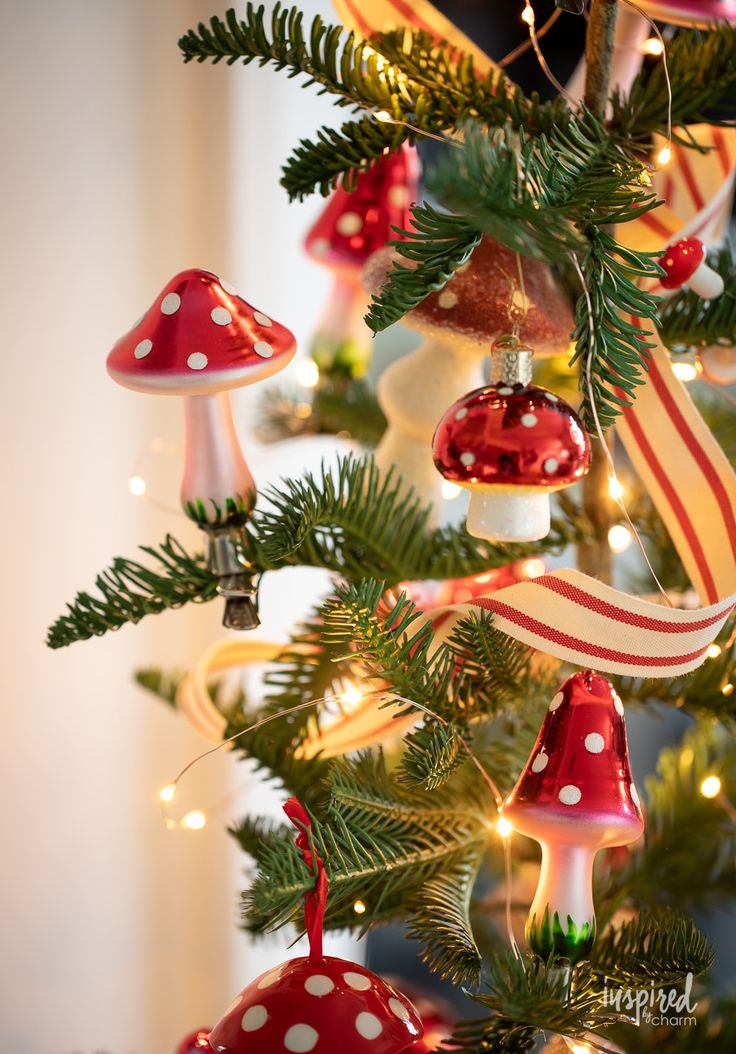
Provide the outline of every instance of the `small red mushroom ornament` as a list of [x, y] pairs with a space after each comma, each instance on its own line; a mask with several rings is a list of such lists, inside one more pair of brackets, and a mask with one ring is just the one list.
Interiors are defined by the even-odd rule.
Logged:
[[550, 529], [550, 493], [574, 484], [587, 472], [590, 460], [590, 444], [584, 426], [572, 408], [552, 392], [527, 382], [531, 372], [531, 350], [518, 349], [512, 353], [521, 360], [515, 367], [515, 374], [505, 376], [489, 386], [477, 389], [457, 400], [445, 413], [436, 429], [433, 441], [433, 456], [436, 467], [444, 478], [471, 491], [466, 530], [473, 536], [496, 541], [529, 541], [545, 537]]
[[602, 848], [626, 845], [638, 839], [644, 828], [640, 804], [630, 770], [623, 705], [611, 682], [589, 670], [572, 675], [553, 697], [533, 751], [520, 778], [501, 811], [513, 829], [538, 841], [542, 848], [542, 862], [538, 886], [527, 921], [526, 936], [531, 949], [546, 960], [552, 953], [573, 963], [586, 958], [595, 939], [595, 917], [592, 893], [593, 860]]
[[310, 848], [308, 815], [298, 801], [290, 799], [283, 808], [300, 831], [296, 841], [315, 877], [315, 888], [305, 899], [305, 918], [310, 950], [306, 957], [294, 959], [261, 975], [243, 990], [211, 1032], [209, 1041], [216, 1054], [396, 1054], [415, 1049], [423, 1033], [422, 1021], [412, 1003], [393, 986], [362, 966], [343, 959], [324, 955], [322, 949], [322, 928], [327, 895], [327, 881], [323, 863]]
[[709, 300], [719, 297], [724, 292], [724, 281], [720, 274], [709, 266], [706, 261], [705, 247], [700, 239], [693, 237], [686, 237], [669, 246], [658, 262], [665, 272], [665, 276], [660, 279], [661, 286], [670, 293], [686, 286], [703, 298]]
[[232, 389], [258, 382], [285, 368], [295, 354], [295, 339], [289, 330], [242, 299], [230, 284], [206, 270], [192, 269], [180, 273], [167, 284], [141, 319], [115, 344], [107, 359], [107, 370], [118, 384], [139, 392], [183, 397], [185, 421], [185, 464], [180, 496], [185, 513], [209, 534], [209, 561], [211, 569], [221, 578], [221, 593], [227, 597], [225, 625], [235, 628], [250, 628], [258, 623], [249, 585], [232, 538], [233, 531], [243, 524], [255, 502], [255, 484], [243, 456], [235, 430], [228, 393]]
[[185, 1037], [177, 1048], [176, 1054], [211, 1054], [212, 1050], [209, 1041], [210, 1028], [203, 1028], [195, 1031]]

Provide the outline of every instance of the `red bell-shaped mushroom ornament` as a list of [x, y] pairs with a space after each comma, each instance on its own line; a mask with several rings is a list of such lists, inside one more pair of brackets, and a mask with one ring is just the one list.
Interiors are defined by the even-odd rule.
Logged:
[[405, 230], [411, 225], [411, 206], [418, 197], [419, 163], [416, 149], [405, 142], [399, 151], [382, 155], [371, 168], [358, 174], [354, 191], [349, 191], [341, 184], [331, 194], [325, 208], [305, 238], [305, 250], [313, 260], [329, 268], [334, 274], [333, 289], [312, 342], [312, 356], [322, 371], [347, 377], [360, 377], [366, 372], [371, 350], [371, 334], [364, 321], [369, 298], [363, 289], [361, 275], [369, 256], [388, 242], [400, 237], [394, 228]]
[[609, 681], [589, 670], [570, 676], [552, 700], [533, 751], [520, 778], [503, 807], [502, 814], [515, 830], [537, 840], [542, 848], [542, 863], [537, 891], [528, 916], [526, 935], [531, 949], [545, 959], [552, 953], [573, 963], [587, 957], [595, 937], [595, 917], [592, 893], [593, 858], [601, 848], [627, 845], [640, 837], [644, 828], [640, 805], [630, 771], [623, 704]]
[[419, 1015], [410, 1001], [391, 985], [360, 965], [338, 958], [324, 955], [322, 949], [322, 928], [327, 895], [327, 881], [323, 863], [310, 848], [308, 832], [310, 822], [307, 813], [296, 799], [290, 799], [283, 809], [301, 832], [295, 841], [315, 875], [315, 890], [305, 898], [305, 919], [310, 948], [308, 956], [291, 960], [262, 975], [245, 988], [211, 1032], [209, 1042], [218, 1054], [363, 1054], [399, 1054], [413, 1049], [422, 1037], [423, 1028]]
[[700, 239], [692, 237], [686, 237], [669, 246], [658, 262], [665, 272], [665, 276], [660, 279], [661, 286], [666, 290], [672, 292], [686, 286], [703, 298], [708, 300], [718, 298], [724, 292], [724, 281], [720, 274], [709, 266], [706, 261], [705, 247]]
[[259, 623], [252, 598], [254, 590], [237, 553], [232, 531], [244, 523], [255, 502], [255, 482], [246, 464], [235, 431], [228, 394], [229, 390], [261, 381], [284, 368], [293, 357], [296, 346], [292, 332], [239, 297], [234, 288], [209, 271], [191, 269], [174, 277], [131, 331], [117, 342], [107, 358], [107, 369], [114, 381], [137, 392], [183, 396], [185, 417], [185, 464], [180, 496], [185, 513], [209, 534], [209, 567], [220, 579], [220, 592], [227, 597], [224, 625], [240, 629], [251, 628]]
[[210, 1028], [199, 1029], [185, 1037], [177, 1048], [176, 1054], [211, 1054], [212, 1050], [209, 1041]]
[[497, 346], [492, 356], [494, 383], [461, 397], [446, 411], [435, 432], [432, 446], [435, 465], [444, 478], [471, 491], [466, 530], [473, 536], [496, 541], [529, 541], [546, 537], [550, 527], [550, 493], [576, 483], [588, 470], [590, 458], [590, 442], [581, 421], [569, 405], [546, 389], [530, 384], [532, 351], [528, 348]]

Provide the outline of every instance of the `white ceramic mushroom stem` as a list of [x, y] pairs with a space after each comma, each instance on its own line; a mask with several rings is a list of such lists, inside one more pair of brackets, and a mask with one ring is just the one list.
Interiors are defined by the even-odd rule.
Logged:
[[348, 343], [354, 343], [365, 349], [364, 355], [357, 358], [367, 360], [370, 354], [371, 334], [364, 320], [370, 298], [363, 288], [359, 278], [338, 272], [335, 276], [332, 290], [326, 306], [315, 332], [313, 347], [318, 358], [324, 344], [328, 356], [335, 353], [339, 347]]
[[550, 529], [550, 504], [548, 492], [540, 489], [526, 490], [515, 488], [502, 489], [472, 489], [466, 523], [468, 533], [475, 537], [498, 542], [531, 541], [546, 537]]
[[710, 300], [718, 297], [724, 292], [724, 281], [720, 274], [709, 266], [704, 260], [697, 269], [686, 284], [695, 292], [703, 298]]
[[483, 384], [481, 364], [485, 346], [467, 341], [443, 341], [429, 336], [418, 349], [396, 361], [382, 374], [377, 387], [378, 400], [387, 418], [388, 426], [375, 452], [376, 464], [385, 473], [395, 464], [407, 485], [411, 485], [422, 502], [433, 506], [432, 523], [439, 522], [442, 504], [442, 479], [433, 462], [431, 443], [438, 423], [447, 409], [456, 399]]
[[568, 930], [568, 916], [579, 933], [580, 928], [588, 924], [591, 941], [594, 934], [595, 914], [592, 893], [592, 882], [593, 866], [596, 850], [589, 847], [547, 842], [541, 842], [542, 860], [537, 890], [530, 909], [527, 927], [527, 938], [531, 938], [534, 922], [536, 927], [536, 936], [532, 949], [541, 955], [548, 955], [551, 949], [541, 946], [534, 946], [544, 941], [544, 935], [539, 932], [547, 909], [549, 924], [553, 926], [556, 913], [564, 935]]
[[[239, 505], [252, 506], [256, 488], [252, 476], [245, 462], [235, 430], [228, 393], [184, 397], [185, 431], [185, 460], [181, 491], [181, 501], [185, 510], [198, 508], [200, 501], [204, 511], [205, 522], [215, 525], [226, 520], [228, 499]], [[199, 523], [203, 522], [199, 515], [189, 513]]]

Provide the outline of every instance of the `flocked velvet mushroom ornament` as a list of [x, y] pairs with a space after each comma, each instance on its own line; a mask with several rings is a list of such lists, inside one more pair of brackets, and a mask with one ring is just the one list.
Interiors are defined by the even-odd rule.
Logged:
[[724, 281], [721, 275], [707, 264], [705, 246], [699, 238], [687, 237], [679, 240], [668, 247], [658, 261], [665, 272], [665, 276], [659, 279], [663, 289], [672, 293], [686, 286], [706, 300], [718, 298], [724, 292]]
[[185, 513], [208, 533], [210, 569], [220, 578], [219, 591], [227, 598], [224, 625], [244, 629], [258, 625], [252, 582], [237, 553], [236, 534], [255, 504], [256, 488], [236, 435], [228, 392], [232, 389], [258, 382], [283, 369], [292, 359], [296, 346], [292, 332], [239, 297], [233, 287], [206, 270], [192, 269], [180, 273], [169, 282], [135, 326], [115, 344], [107, 359], [107, 370], [118, 384], [139, 392], [183, 397], [185, 424], [185, 462], [180, 496]]
[[593, 863], [597, 852], [603, 848], [626, 845], [638, 839], [644, 828], [640, 805], [630, 770], [623, 704], [609, 681], [589, 670], [570, 676], [552, 700], [528, 763], [501, 811], [513, 829], [540, 842], [543, 858], [537, 890], [529, 914], [525, 935], [531, 949], [545, 959], [552, 953], [573, 963], [586, 958], [595, 939], [595, 916], [592, 892]]
[[474, 536], [496, 541], [526, 541], [544, 538], [550, 529], [550, 493], [576, 483], [588, 471], [591, 446], [584, 426], [572, 408], [555, 394], [530, 383], [532, 352], [511, 342], [494, 347], [492, 358], [494, 384], [466, 393], [446, 411], [435, 431], [432, 450], [437, 471], [446, 479], [471, 491], [466, 530]]
[[[402, 323], [425, 337], [418, 349], [392, 363], [380, 376], [376, 394], [389, 424], [375, 452], [376, 463], [385, 472], [394, 464], [424, 503], [433, 504], [437, 517], [442, 501], [442, 482], [433, 468], [431, 447], [434, 431], [449, 402], [483, 383], [482, 363], [492, 343], [510, 330], [514, 316], [524, 315], [519, 337], [541, 355], [563, 354], [568, 348], [574, 323], [568, 300], [556, 284], [547, 264], [530, 258], [522, 258], [525, 296], [514, 290], [514, 277], [517, 273], [517, 255], [489, 238], [484, 236], [467, 263], [458, 269], [442, 290], [431, 294], [403, 318]], [[395, 251], [388, 249], [376, 253], [367, 266], [364, 279], [368, 290], [376, 294], [383, 285]], [[401, 266], [409, 266], [408, 262], [400, 259]]]
[[389, 241], [400, 237], [395, 228], [406, 230], [411, 224], [411, 206], [418, 196], [419, 162], [416, 149], [405, 142], [398, 151], [382, 155], [369, 169], [358, 173], [354, 190], [349, 190], [340, 182], [305, 238], [305, 249], [310, 258], [330, 270], [334, 277], [331, 293], [312, 341], [312, 356], [323, 373], [336, 376], [359, 377], [365, 374], [371, 354], [371, 334], [364, 320], [369, 298], [362, 286], [362, 271], [369, 257]]
[[322, 954], [322, 930], [328, 890], [324, 863], [310, 847], [308, 814], [296, 799], [290, 799], [283, 808], [300, 832], [296, 841], [315, 877], [315, 887], [305, 898], [305, 919], [310, 951], [306, 957], [294, 959], [260, 976], [244, 989], [212, 1031], [209, 1038], [212, 1049], [220, 1054], [393, 1054], [413, 1050], [421, 1038], [423, 1027], [417, 1011], [409, 1000], [390, 984], [358, 964]]

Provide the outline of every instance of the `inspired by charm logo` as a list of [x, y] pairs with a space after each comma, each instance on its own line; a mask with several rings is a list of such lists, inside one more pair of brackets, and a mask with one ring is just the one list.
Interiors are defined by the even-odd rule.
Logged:
[[684, 991], [677, 987], [671, 988], [649, 988], [635, 989], [610, 987], [607, 977], [604, 981], [604, 1006], [631, 1017], [638, 1026], [644, 1023], [654, 1027], [661, 1026], [690, 1026], [696, 1023], [697, 1000], [692, 998], [693, 973], [688, 973], [684, 983]]

